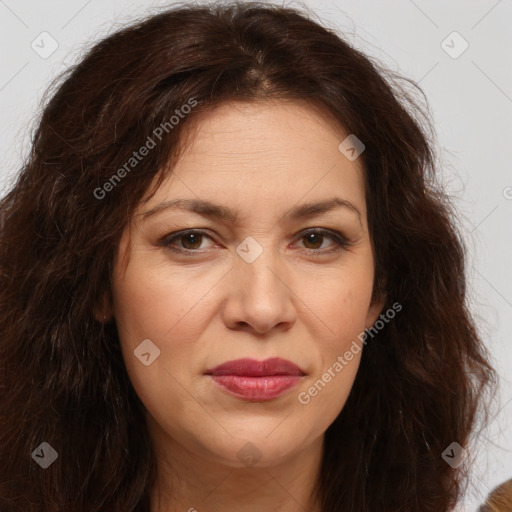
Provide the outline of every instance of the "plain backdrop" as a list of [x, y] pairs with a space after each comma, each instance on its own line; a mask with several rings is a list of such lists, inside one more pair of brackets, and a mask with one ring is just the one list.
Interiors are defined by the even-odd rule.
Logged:
[[[471, 306], [501, 377], [501, 383], [489, 429], [478, 433], [476, 449], [478, 463], [474, 467], [471, 484], [460, 510], [474, 511], [493, 487], [512, 476], [512, 343], [512, 283], [509, 264], [512, 260], [512, 249], [510, 221], [512, 212], [512, 69], [511, 65], [512, 35], [512, 2], [508, 0], [487, 1], [369, 0], [307, 0], [303, 2], [326, 25], [337, 30], [350, 42], [393, 70], [418, 82], [427, 96], [437, 131], [444, 183], [453, 196], [461, 218], [469, 251], [468, 272]], [[31, 132], [43, 92], [59, 72], [75, 62], [87, 47], [139, 15], [153, 12], [173, 2], [138, 2], [129, 0], [0, 0], [0, 109], [2, 122], [0, 128], [0, 194], [4, 194], [28, 150]], [[280, 4], [301, 7], [295, 1]]]

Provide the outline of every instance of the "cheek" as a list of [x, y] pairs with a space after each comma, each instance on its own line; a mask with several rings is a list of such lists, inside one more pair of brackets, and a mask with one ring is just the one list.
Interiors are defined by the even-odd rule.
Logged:
[[297, 400], [308, 412], [311, 416], [316, 418], [322, 428], [326, 428], [333, 422], [345, 405], [357, 374], [363, 350], [362, 337], [364, 333], [366, 316], [371, 294], [371, 287], [363, 293], [354, 293], [348, 289], [333, 291], [334, 300], [325, 301], [323, 307], [318, 307], [318, 315], [325, 326], [324, 332], [329, 334], [321, 337], [315, 348], [317, 352], [319, 363], [305, 384], [300, 390]]
[[368, 258], [363, 264], [351, 267], [350, 271], [344, 272], [340, 271], [336, 280], [326, 280], [321, 288], [317, 288], [314, 293], [308, 294], [307, 304], [317, 318], [316, 325], [322, 326], [323, 335], [316, 338], [322, 341], [316, 343], [320, 363], [306, 386], [300, 390], [304, 392], [298, 401], [306, 407], [314, 414], [324, 415], [327, 423], [334, 420], [345, 404], [356, 376], [364, 347], [362, 341], [366, 325], [373, 287], [373, 273], [372, 260]]
[[[193, 285], [188, 286], [185, 293], [183, 287], [187, 285], [180, 276], [166, 276], [159, 272], [148, 272], [144, 266], [134, 264], [129, 266], [122, 278], [116, 279], [113, 288], [113, 304], [125, 366], [130, 380], [135, 391], [149, 413], [170, 432], [174, 425], [169, 423], [169, 410], [174, 418], [189, 414], [191, 407], [181, 383], [184, 379], [182, 373], [186, 369], [190, 370], [190, 363], [193, 359], [193, 342], [197, 326], [192, 320], [195, 305], [201, 297], [199, 290], [195, 291]], [[138, 349], [144, 340], [150, 340], [152, 344], [145, 343], [150, 354], [147, 366], [136, 354], [147, 353]]]
[[123, 336], [123, 342], [135, 343], [139, 340], [152, 337], [162, 343], [168, 339], [176, 339], [186, 341], [194, 338], [194, 332], [200, 332], [201, 319], [209, 316], [207, 294], [219, 279], [217, 273], [191, 276], [183, 269], [160, 266], [155, 268], [134, 261], [123, 276], [116, 279], [113, 293], [114, 313]]
[[317, 325], [324, 325], [324, 331], [327, 335], [324, 339], [325, 353], [330, 354], [346, 349], [347, 344], [350, 345], [351, 341], [364, 331], [371, 302], [373, 286], [373, 270], [371, 265], [358, 265], [346, 270], [342, 270], [336, 275], [328, 279], [322, 280], [321, 285], [308, 291], [304, 289], [302, 294], [305, 298], [305, 302], [317, 317]]
[[346, 403], [354, 382], [359, 367], [361, 352], [353, 357], [353, 359], [345, 364], [340, 363], [335, 357], [316, 375], [301, 389], [297, 397], [298, 402], [304, 409], [310, 418], [316, 418], [317, 427], [323, 431], [334, 421]]
[[[218, 272], [193, 279], [182, 269], [171, 270], [157, 266], [150, 267], [134, 257], [123, 276], [116, 275], [113, 288], [113, 306], [126, 368], [131, 381], [138, 395], [146, 406], [156, 410], [163, 403], [177, 411], [185, 400], [179, 382], [184, 383], [194, 369], [193, 364], [197, 357], [197, 349], [195, 343], [212, 317], [211, 305], [207, 293], [219, 280]], [[146, 366], [134, 355], [143, 341], [148, 339], [159, 350], [159, 354], [150, 365]]]

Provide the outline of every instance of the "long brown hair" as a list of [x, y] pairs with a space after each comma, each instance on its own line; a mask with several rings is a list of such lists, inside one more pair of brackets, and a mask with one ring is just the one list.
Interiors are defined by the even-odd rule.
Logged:
[[[154, 178], [176, 156], [184, 129], [197, 114], [227, 101], [287, 100], [308, 102], [324, 109], [347, 132], [362, 140], [369, 227], [376, 254], [375, 296], [386, 295], [385, 310], [398, 300], [403, 310], [365, 346], [357, 378], [345, 407], [326, 432], [323, 460], [317, 490], [324, 512], [448, 511], [463, 490], [466, 466], [452, 467], [441, 455], [452, 442], [467, 446], [495, 375], [467, 307], [464, 246], [455, 221], [455, 212], [437, 180], [433, 128], [419, 89], [389, 72], [300, 10], [263, 3], [221, 3], [202, 5], [178, 5], [118, 31], [96, 44], [77, 65], [67, 70], [45, 101], [31, 149], [13, 187], [0, 203], [0, 461], [0, 508], [1, 512], [71, 511], [78, 512], [149, 511], [149, 489], [155, 477], [155, 456], [145, 425], [144, 407], [133, 390], [124, 366], [115, 321], [102, 323], [94, 319], [94, 307], [109, 288], [113, 262], [121, 234]], [[57, 452], [57, 461], [42, 470], [33, 453], [44, 441]], [[150, 137], [155, 144], [142, 159], [131, 160]]]

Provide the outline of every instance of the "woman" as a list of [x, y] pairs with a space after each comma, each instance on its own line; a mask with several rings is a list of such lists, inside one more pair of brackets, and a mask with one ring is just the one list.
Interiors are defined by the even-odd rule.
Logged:
[[232, 510], [329, 511], [450, 511], [462, 493], [467, 462], [466, 448], [495, 375], [466, 305], [463, 246], [449, 202], [436, 182], [432, 128], [414, 96], [358, 51], [299, 11], [265, 4], [178, 6], [126, 28], [99, 42], [66, 76], [45, 106], [30, 154], [13, 189], [2, 199], [0, 348], [2, 399], [0, 505], [1, 511], [148, 511], [155, 512]]

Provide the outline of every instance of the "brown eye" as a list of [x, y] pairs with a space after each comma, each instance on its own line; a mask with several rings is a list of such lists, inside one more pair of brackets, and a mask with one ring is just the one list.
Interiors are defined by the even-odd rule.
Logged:
[[[332, 252], [337, 251], [350, 245], [348, 241], [341, 233], [328, 231], [323, 229], [316, 229], [303, 233], [301, 238], [304, 242], [305, 248], [310, 250], [313, 254], [318, 253], [319, 255]], [[335, 242], [326, 248], [321, 248], [326, 239]]]
[[200, 230], [190, 230], [171, 234], [163, 238], [159, 243], [160, 246], [166, 247], [174, 251], [184, 253], [191, 252], [189, 253], [200, 252], [201, 244], [205, 238], [212, 239], [207, 233]]
[[180, 242], [185, 249], [197, 249], [200, 247], [203, 235], [195, 233], [187, 233], [179, 237]]
[[[318, 249], [321, 247], [323, 240], [324, 236], [322, 234], [313, 232], [305, 235], [303, 237], [307, 246], [307, 248], [314, 249]], [[312, 244], [312, 247], [311, 245], [307, 244]]]

